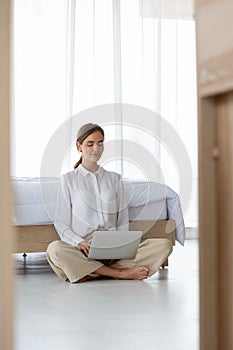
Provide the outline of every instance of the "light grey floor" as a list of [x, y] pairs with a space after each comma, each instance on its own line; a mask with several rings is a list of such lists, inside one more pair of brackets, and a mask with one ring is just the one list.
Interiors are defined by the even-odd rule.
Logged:
[[15, 287], [16, 292], [15, 339], [15, 350], [44, 350], [51, 349], [62, 350], [66, 349], [73, 350], [107, 349], [134, 350], [143, 349], [152, 350], [198, 350], [199, 337], [198, 286], [198, 240], [187, 240], [184, 248], [177, 244], [171, 257], [169, 268], [162, 269], [147, 281], [124, 281], [108, 279], [88, 282], [81, 284], [72, 284], [60, 281], [53, 273], [47, 264], [44, 254], [32, 254], [27, 257], [27, 265], [26, 270], [21, 255], [14, 256], [16, 266]]

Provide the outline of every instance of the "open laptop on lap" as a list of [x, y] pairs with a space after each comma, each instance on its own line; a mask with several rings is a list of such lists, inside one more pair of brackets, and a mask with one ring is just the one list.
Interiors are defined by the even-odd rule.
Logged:
[[133, 259], [136, 255], [137, 251], [142, 235], [142, 231], [94, 231], [89, 252], [88, 258], [91, 259]]

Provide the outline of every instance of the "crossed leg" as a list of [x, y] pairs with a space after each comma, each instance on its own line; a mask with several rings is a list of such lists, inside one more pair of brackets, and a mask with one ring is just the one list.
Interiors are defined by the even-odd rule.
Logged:
[[165, 239], [148, 239], [141, 243], [140, 243], [136, 257], [131, 260], [127, 259], [116, 262], [108, 266], [99, 261], [88, 259], [76, 248], [71, 246], [66, 243], [61, 241], [57, 241], [50, 244], [47, 250], [47, 258], [54, 272], [63, 280], [68, 280], [72, 283], [79, 282], [77, 281], [83, 282], [93, 277], [93, 272], [95, 276], [105, 276], [117, 279], [142, 280], [154, 274], [160, 267], [172, 251], [172, 246], [169, 240]]

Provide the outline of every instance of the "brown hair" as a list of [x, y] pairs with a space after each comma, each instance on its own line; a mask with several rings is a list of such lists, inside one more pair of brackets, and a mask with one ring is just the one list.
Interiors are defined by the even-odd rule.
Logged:
[[[85, 139], [94, 132], [99, 131], [103, 136], [104, 138], [104, 131], [100, 126], [96, 124], [89, 123], [84, 125], [79, 129], [79, 130], [77, 134], [76, 144], [78, 149], [78, 147], [77, 143], [78, 143], [82, 144]], [[82, 156], [81, 156], [78, 162], [74, 165], [74, 169], [76, 169], [82, 162]]]

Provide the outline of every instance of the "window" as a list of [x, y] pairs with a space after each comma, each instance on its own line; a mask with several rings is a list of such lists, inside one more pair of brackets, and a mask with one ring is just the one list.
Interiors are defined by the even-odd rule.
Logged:
[[[188, 207], [184, 211], [186, 226], [197, 226], [197, 148], [195, 22], [191, 20], [144, 16], [140, 10], [141, 1], [129, 0], [125, 1], [93, 0], [26, 0], [22, 1], [16, 0], [14, 4], [14, 62], [13, 66], [14, 84], [14, 116], [12, 120], [12, 175], [33, 177], [41, 175], [41, 165], [46, 148], [56, 132], [64, 126], [63, 141], [66, 152], [62, 153], [58, 146], [54, 151], [54, 158], [63, 156], [59, 173], [49, 174], [55, 176], [71, 170], [78, 157], [74, 144], [76, 128], [73, 117], [78, 114], [79, 123], [93, 121], [104, 125], [106, 136], [106, 143], [111, 146], [111, 152], [107, 153], [103, 161], [104, 167], [121, 172], [123, 176], [137, 179], [141, 178], [164, 182], [180, 194], [180, 176], [178, 166], [172, 148], [166, 144], [167, 124], [174, 132], [175, 137], [182, 142], [191, 164], [191, 187], [192, 197]], [[154, 123], [142, 118], [151, 113], [156, 113]], [[109, 117], [105, 115], [104, 108], [109, 105]], [[148, 158], [149, 170], [145, 170], [144, 162]]]

